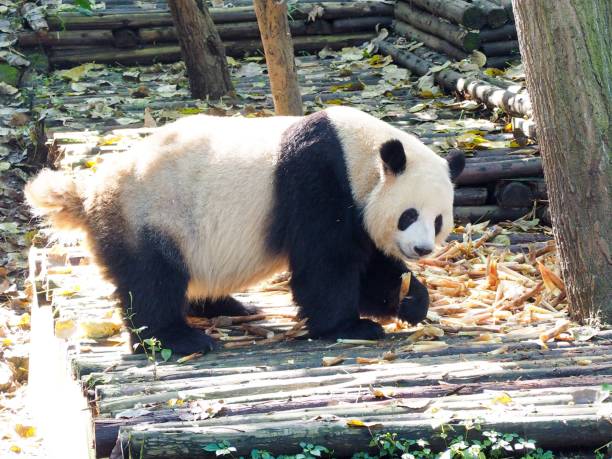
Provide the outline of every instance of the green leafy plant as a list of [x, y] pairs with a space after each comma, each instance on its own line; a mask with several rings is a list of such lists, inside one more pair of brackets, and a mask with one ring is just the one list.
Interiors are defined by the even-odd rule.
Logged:
[[141, 333], [147, 328], [146, 326], [136, 327], [132, 319], [135, 314], [132, 309], [132, 304], [133, 300], [131, 292], [129, 293], [130, 301], [130, 306], [127, 310], [125, 317], [129, 324], [129, 328], [132, 334], [137, 338], [138, 342], [132, 344], [135, 351], [140, 345], [147, 359], [153, 366], [153, 376], [155, 380], [157, 377], [157, 354], [159, 354], [165, 363], [172, 357], [172, 349], [164, 348], [160, 340], [154, 337], [148, 338], [142, 338]]
[[216, 456], [228, 456], [228, 455], [233, 457], [232, 453], [236, 452], [236, 448], [231, 446], [228, 441], [222, 441], [218, 443], [212, 443], [207, 445], [203, 447], [203, 450], [209, 452], [215, 452]]

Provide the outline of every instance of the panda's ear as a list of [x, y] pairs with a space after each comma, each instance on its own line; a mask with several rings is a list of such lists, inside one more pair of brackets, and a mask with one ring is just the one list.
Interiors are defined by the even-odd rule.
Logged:
[[459, 150], [452, 150], [446, 157], [447, 162], [448, 162], [451, 181], [454, 182], [459, 176], [462, 172], [465, 166], [465, 156], [463, 152]]
[[385, 173], [396, 175], [400, 174], [405, 170], [406, 164], [406, 155], [402, 143], [396, 139], [392, 139], [383, 143], [380, 149], [380, 155], [383, 162]]

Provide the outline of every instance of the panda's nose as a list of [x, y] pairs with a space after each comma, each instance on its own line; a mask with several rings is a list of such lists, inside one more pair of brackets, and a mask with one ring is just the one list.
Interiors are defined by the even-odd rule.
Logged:
[[416, 246], [415, 245], [414, 250], [419, 256], [424, 256], [430, 254], [432, 251], [432, 249], [428, 248], [420, 247]]

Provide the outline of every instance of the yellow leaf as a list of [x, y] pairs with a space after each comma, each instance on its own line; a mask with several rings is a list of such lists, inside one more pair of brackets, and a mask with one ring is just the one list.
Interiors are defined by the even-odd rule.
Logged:
[[503, 129], [504, 132], [508, 133], [512, 133], [513, 131], [513, 127], [512, 123], [506, 123]]
[[16, 424], [14, 428], [15, 432], [17, 432], [20, 437], [27, 438], [32, 437], [36, 435], [36, 431], [35, 427], [26, 425], [18, 424]]
[[57, 73], [63, 78], [74, 82], [79, 81], [81, 77], [82, 77], [89, 71], [95, 68], [99, 68], [101, 66], [91, 63], [88, 63], [66, 70]]
[[183, 401], [185, 400], [181, 399], [174, 398], [167, 401], [168, 406], [172, 407], [177, 406], [183, 406], [185, 402]]
[[6, 347], [8, 347], [12, 345], [13, 343], [12, 339], [8, 338], [3, 338], [2, 341], [2, 345]]
[[82, 331], [82, 335], [87, 338], [96, 339], [104, 338], [116, 335], [121, 331], [121, 322], [110, 320], [99, 320], [95, 321], [83, 321], [79, 323]]
[[509, 147], [512, 148], [517, 148], [521, 147], [521, 145], [517, 140], [513, 139], [509, 142]]
[[76, 285], [71, 288], [59, 289], [56, 293], [63, 296], [71, 296], [79, 292], [80, 290], [80, 286]]
[[349, 82], [344, 84], [331, 86], [330, 89], [332, 92], [343, 91], [359, 91], [364, 90], [365, 86], [362, 82], [358, 81], [356, 82]]
[[75, 321], [70, 319], [66, 319], [62, 320], [57, 320], [55, 323], [55, 336], [64, 339], [68, 339], [76, 332], [77, 326]]
[[25, 313], [22, 315], [21, 316], [17, 325], [22, 328], [29, 328], [31, 319], [29, 313]]
[[483, 73], [484, 73], [489, 76], [493, 76], [492, 77], [504, 75], [504, 71], [497, 68], [491, 68], [493, 67], [485, 69]]
[[16, 453], [21, 453], [22, 449], [18, 445], [13, 444], [10, 448], [10, 451]]
[[109, 135], [111, 136], [106, 136], [101, 139], [98, 144], [98, 145], [103, 146], [114, 145], [121, 141], [123, 137], [121, 136], [113, 135]]
[[580, 359], [576, 361], [577, 364], [581, 366], [588, 366], [592, 364], [592, 360], [588, 359]]
[[393, 58], [390, 56], [383, 56], [379, 54], [377, 54], [368, 59], [368, 63], [371, 67], [375, 68], [379, 68], [384, 67], [393, 62]]
[[380, 389], [372, 389], [371, 391], [373, 396], [377, 398], [390, 398], [393, 394], [393, 392], [389, 390], [385, 391]]
[[340, 99], [331, 99], [324, 102], [327, 104], [330, 105], [342, 105], [345, 103]]
[[513, 401], [511, 397], [506, 393], [501, 393], [503, 394], [498, 395], [491, 400], [492, 403], [497, 404], [508, 405], [512, 403]]
[[363, 421], [356, 419], [352, 419], [347, 421], [347, 425], [350, 427], [366, 427], [366, 425]]

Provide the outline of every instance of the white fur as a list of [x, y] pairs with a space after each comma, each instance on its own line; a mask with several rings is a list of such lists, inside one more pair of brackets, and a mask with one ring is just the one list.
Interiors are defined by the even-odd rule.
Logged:
[[[419, 258], [413, 247], [432, 249], [445, 240], [453, 226], [452, 206], [454, 193], [447, 162], [436, 154], [415, 137], [358, 110], [346, 107], [336, 107], [326, 110], [337, 128], [342, 142], [354, 196], [357, 202], [365, 207], [365, 224], [368, 232], [378, 247], [386, 253], [399, 258]], [[380, 146], [389, 139], [396, 139], [402, 142], [407, 158], [405, 171], [397, 176], [384, 173], [379, 154]], [[419, 213], [419, 219], [404, 231], [399, 231], [397, 226], [400, 215], [409, 208], [415, 208]], [[443, 224], [439, 235], [435, 237], [434, 222], [438, 215], [443, 215]]]
[[[126, 217], [128, 228], [122, 230], [135, 242], [138, 229], [145, 225], [160, 229], [176, 241], [187, 263], [192, 280], [189, 285], [188, 296], [214, 298], [238, 291], [288, 266], [285, 258], [271, 255], [266, 248], [266, 233], [273, 197], [274, 174], [283, 132], [299, 118], [281, 117], [252, 119], [216, 117], [198, 115], [185, 118], [162, 128], [120, 159], [100, 168], [86, 192], [85, 210], [120, 205], [120, 213]], [[414, 137], [353, 108], [334, 107], [326, 110], [341, 139], [354, 198], [365, 210], [365, 226], [377, 246], [385, 252], [398, 258], [415, 256], [413, 246], [434, 247], [434, 219], [439, 213], [444, 216], [444, 226], [436, 242], [441, 242], [451, 229], [453, 192], [446, 163]], [[398, 176], [384, 174], [379, 152], [382, 143], [391, 139], [400, 139], [407, 154], [406, 171]], [[404, 232], [397, 231], [397, 222], [402, 212], [411, 207], [416, 208], [422, 217]]]

